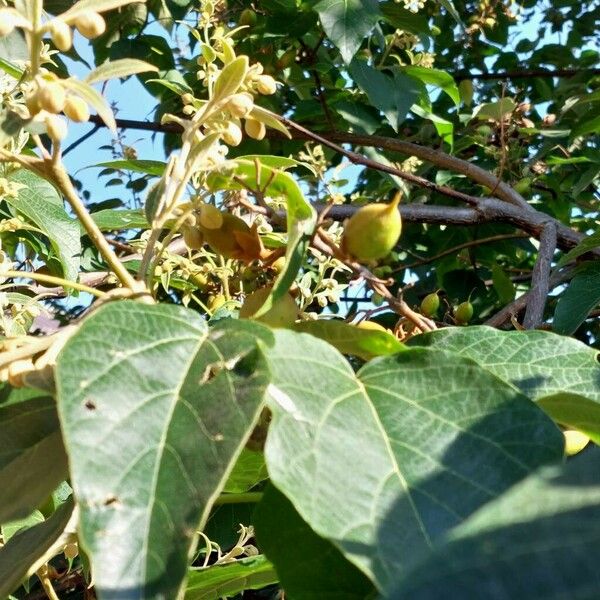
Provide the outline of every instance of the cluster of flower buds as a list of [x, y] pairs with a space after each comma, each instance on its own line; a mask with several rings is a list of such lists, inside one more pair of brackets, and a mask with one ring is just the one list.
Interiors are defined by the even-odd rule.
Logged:
[[[66, 52], [72, 47], [73, 37], [71, 26], [75, 27], [80, 34], [88, 39], [93, 39], [103, 34], [106, 29], [106, 22], [100, 14], [92, 10], [76, 12], [73, 18], [68, 18], [68, 11], [65, 18], [57, 17], [45, 23], [42, 27], [42, 33], [48, 32], [54, 44], [60, 51]], [[31, 30], [31, 24], [16, 10], [12, 8], [1, 8], [0, 13], [0, 37], [6, 36], [12, 33], [17, 26], [27, 30]]]

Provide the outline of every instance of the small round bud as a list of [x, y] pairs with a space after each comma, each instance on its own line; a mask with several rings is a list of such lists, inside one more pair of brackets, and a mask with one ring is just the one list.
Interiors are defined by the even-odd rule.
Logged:
[[64, 108], [65, 115], [74, 122], [87, 122], [90, 116], [87, 103], [81, 98], [76, 96], [71, 95], [67, 97]]
[[46, 129], [48, 135], [54, 143], [59, 143], [66, 138], [68, 131], [67, 125], [65, 120], [59, 116], [53, 115], [48, 115], [45, 120]]
[[39, 105], [42, 109], [50, 113], [60, 113], [64, 108], [66, 100], [66, 95], [64, 89], [59, 83], [53, 82], [42, 82], [37, 93]]
[[51, 38], [54, 44], [60, 51], [64, 52], [68, 51], [72, 47], [73, 37], [71, 28], [62, 20], [57, 18], [50, 22], [49, 27]]
[[190, 116], [194, 114], [195, 112], [195, 108], [191, 105], [185, 105], [182, 110], [183, 114], [187, 116]]
[[25, 102], [30, 114], [32, 117], [39, 113], [41, 109], [39, 102], [39, 95], [36, 90], [27, 94], [25, 98]]
[[0, 37], [6, 36], [12, 33], [15, 29], [16, 23], [14, 16], [10, 10], [4, 9], [0, 9]]
[[103, 34], [106, 29], [106, 24], [104, 18], [99, 14], [91, 10], [87, 10], [82, 13], [76, 19], [74, 24], [80, 34], [89, 39], [93, 39]]
[[245, 123], [245, 130], [248, 136], [256, 140], [261, 140], [266, 136], [266, 130], [265, 125], [261, 122], [254, 119], [247, 119]]
[[194, 96], [190, 93], [186, 93], [181, 96], [182, 104], [187, 105], [193, 104], [194, 100]]
[[589, 437], [583, 433], [576, 430], [565, 430], [563, 434], [565, 438], [565, 454], [568, 456], [573, 456], [579, 453], [587, 446], [590, 441]]
[[253, 99], [250, 94], [240, 93], [232, 96], [226, 106], [233, 116], [242, 118], [247, 116], [251, 112], [254, 105]]
[[266, 129], [265, 125], [261, 122], [257, 120], [253, 119], [246, 119], [244, 128], [248, 136], [253, 139], [257, 140], [261, 140], [265, 137], [266, 133]]
[[257, 80], [257, 88], [258, 92], [264, 95], [270, 95], [274, 94], [277, 90], [276, 82], [274, 78], [269, 75], [260, 75]]
[[240, 144], [242, 140], [242, 132], [239, 126], [233, 123], [229, 123], [226, 130], [222, 134], [222, 138], [225, 143], [232, 146], [236, 146]]

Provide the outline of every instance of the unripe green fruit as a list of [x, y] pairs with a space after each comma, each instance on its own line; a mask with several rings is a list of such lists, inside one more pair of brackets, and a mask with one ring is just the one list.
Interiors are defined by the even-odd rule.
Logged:
[[67, 559], [71, 560], [75, 559], [78, 555], [79, 553], [78, 544], [75, 542], [66, 545], [64, 549], [64, 554]]
[[65, 115], [74, 122], [88, 122], [90, 115], [87, 103], [82, 98], [72, 95], [67, 97], [64, 108]]
[[460, 324], [466, 324], [472, 319], [474, 311], [473, 306], [468, 300], [459, 304], [454, 310], [454, 314], [456, 321]]
[[431, 293], [426, 296], [422, 301], [420, 306], [421, 312], [424, 316], [429, 317], [434, 316], [437, 312], [439, 308], [440, 304], [440, 299], [437, 293]]
[[74, 25], [81, 34], [88, 39], [93, 39], [104, 33], [106, 29], [106, 24], [104, 18], [99, 14], [91, 10], [87, 10], [79, 15], [75, 21]]
[[397, 243], [401, 233], [402, 224], [400, 214], [397, 207], [400, 199], [399, 192], [390, 204], [372, 204], [361, 208], [346, 222], [342, 239], [342, 250], [347, 254], [360, 262], [370, 262], [379, 260], [388, 255]]
[[576, 430], [565, 430], [563, 434], [565, 438], [565, 452], [566, 456], [572, 456], [579, 453], [586, 447], [590, 440], [588, 436], [583, 433]]
[[257, 15], [255, 11], [251, 9], [247, 8], [248, 9], [243, 10], [239, 18], [239, 25], [243, 26], [247, 26], [251, 27], [255, 25], [257, 21]]
[[[297, 316], [298, 310], [296, 303], [290, 295], [286, 293], [286, 295], [275, 303], [270, 310], [256, 319], [258, 321], [274, 328], [291, 326], [295, 321]], [[247, 319], [252, 317], [264, 304], [272, 290], [272, 286], [268, 286], [257, 290], [247, 297], [239, 312], [239, 317]]]
[[66, 95], [64, 89], [59, 83], [53, 82], [43, 82], [37, 93], [37, 101], [41, 109], [54, 114], [59, 113], [63, 110], [66, 102]]
[[190, 275], [189, 279], [197, 288], [201, 290], [205, 289], [208, 284], [208, 278], [206, 274], [202, 273], [195, 273]]

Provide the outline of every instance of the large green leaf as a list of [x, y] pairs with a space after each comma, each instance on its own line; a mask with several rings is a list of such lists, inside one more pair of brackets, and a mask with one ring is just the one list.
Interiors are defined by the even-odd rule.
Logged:
[[590, 311], [600, 303], [600, 261], [595, 261], [584, 266], [573, 278], [558, 300], [554, 316], [553, 328], [558, 333], [572, 335], [587, 317]]
[[560, 467], [549, 467], [527, 478], [498, 499], [484, 507], [449, 535], [430, 556], [409, 575], [390, 596], [393, 600], [436, 600], [440, 598], [466, 598], [474, 600], [513, 600], [517, 599], [542, 600], [565, 598], [582, 600], [596, 598], [600, 587], [600, 578], [596, 560], [600, 553], [600, 452], [596, 450]]
[[102, 231], [114, 231], [132, 229], [144, 229], [150, 226], [142, 210], [134, 209], [106, 209], [91, 214], [94, 221]]
[[440, 536], [541, 464], [562, 458], [563, 437], [549, 418], [523, 395], [470, 360], [430, 349], [413, 349], [370, 362], [356, 376], [341, 355], [326, 343], [308, 336], [278, 330], [275, 347], [267, 352], [273, 376], [269, 404], [274, 414], [265, 451], [271, 480], [293, 503], [300, 514], [317, 533], [335, 543], [347, 557], [371, 577], [379, 589], [386, 590]]
[[254, 522], [259, 546], [273, 562], [287, 597], [291, 600], [362, 600], [375, 596], [375, 591], [373, 585], [366, 576], [347, 560], [331, 542], [318, 536], [298, 514], [289, 500], [271, 485], [266, 491], [256, 511]]
[[600, 443], [600, 366], [597, 361], [597, 351], [576, 340], [543, 331], [519, 331], [505, 332], [483, 326], [446, 328], [413, 338], [409, 344], [431, 346], [469, 357], [498, 377], [518, 388], [521, 392], [538, 403], [558, 422], [580, 429]]
[[235, 493], [242, 493], [247, 491], [268, 478], [268, 474], [263, 452], [244, 448], [238, 458], [223, 489], [224, 492]]
[[187, 588], [185, 594], [185, 600], [219, 600], [226, 597], [231, 597], [248, 590], [259, 589], [277, 582], [277, 575], [273, 566], [262, 554], [254, 557], [243, 558], [228, 564], [217, 565], [203, 569], [192, 569], [189, 574]]
[[6, 201], [40, 229], [49, 239], [60, 260], [63, 267], [65, 278], [75, 280], [78, 276], [81, 249], [80, 234], [80, 229], [77, 221], [69, 216], [63, 206], [62, 201], [55, 188], [47, 181], [27, 170], [21, 169], [10, 176], [10, 180], [21, 184], [25, 187], [20, 189], [16, 197], [5, 197]]
[[92, 166], [95, 167], [101, 167], [147, 174], [161, 177], [165, 171], [166, 163], [162, 161], [137, 159], [120, 159], [98, 163]]
[[49, 519], [37, 525], [22, 530], [14, 535], [4, 546], [0, 547], [0, 597], [5, 598], [19, 586], [22, 581], [30, 571], [31, 567], [40, 567], [39, 561], [53, 545], [65, 530], [73, 511], [73, 503], [70, 499], [62, 505]]
[[338, 48], [344, 61], [349, 64], [365, 37], [374, 28], [381, 16], [377, 0], [322, 0], [313, 7], [318, 13], [324, 30], [328, 37]]
[[349, 70], [350, 74], [360, 89], [366, 93], [371, 104], [385, 115], [388, 122], [394, 130], [398, 131], [399, 125], [403, 122], [411, 107], [416, 100], [419, 93], [419, 89], [414, 79], [400, 73], [394, 73], [393, 78], [370, 66], [366, 61], [356, 59], [351, 62]]
[[36, 508], [40, 506], [58, 485], [67, 476], [67, 459], [64, 449], [54, 399], [40, 395], [25, 400], [0, 407], [0, 523], [3, 524], [9, 521], [26, 517]]
[[193, 548], [196, 531], [201, 527], [251, 429], [262, 403], [268, 379], [265, 362], [255, 343], [256, 335], [268, 335], [266, 328], [247, 323], [238, 328], [236, 321], [210, 330], [197, 312], [170, 305], [152, 306], [125, 301], [108, 304], [89, 317], [63, 349], [57, 367], [58, 406], [70, 460], [72, 485], [81, 508], [80, 531], [82, 544], [90, 558], [94, 579], [100, 598], [107, 598], [116, 593], [132, 598], [175, 598], [186, 576], [188, 555]]

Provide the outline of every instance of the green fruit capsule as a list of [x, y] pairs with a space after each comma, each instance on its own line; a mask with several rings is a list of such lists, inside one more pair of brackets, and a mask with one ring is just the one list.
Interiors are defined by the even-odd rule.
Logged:
[[455, 318], [458, 324], [466, 324], [472, 319], [474, 311], [473, 306], [469, 301], [465, 301], [460, 304], [455, 308], [454, 313]]
[[440, 299], [437, 293], [431, 293], [426, 296], [422, 301], [420, 306], [421, 312], [424, 316], [429, 317], [434, 316], [437, 312], [439, 308], [440, 304]]
[[361, 208], [346, 222], [342, 239], [342, 248], [344, 252], [359, 262], [374, 262], [387, 256], [397, 243], [401, 233], [402, 224], [398, 204], [400, 200], [400, 193], [397, 193], [393, 201], [389, 204], [371, 204]]

